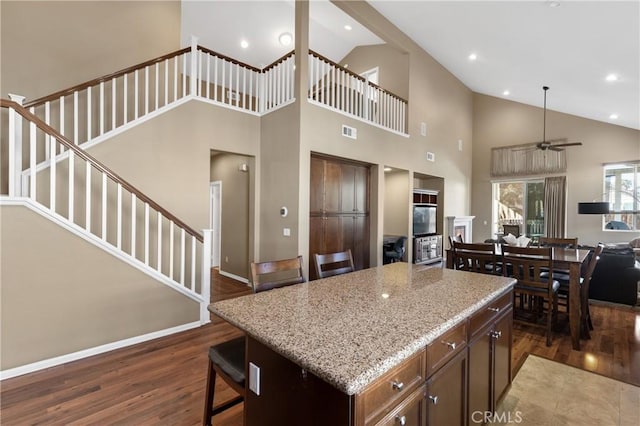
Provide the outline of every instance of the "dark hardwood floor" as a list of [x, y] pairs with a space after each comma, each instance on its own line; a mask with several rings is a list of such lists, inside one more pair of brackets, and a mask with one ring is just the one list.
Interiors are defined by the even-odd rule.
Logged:
[[[239, 335], [240, 331], [219, 319], [214, 319], [211, 324], [174, 335], [0, 382], [0, 423], [4, 425], [69, 424], [201, 425], [207, 365], [207, 350], [210, 345]], [[513, 369], [515, 374], [530, 353], [640, 386], [640, 312], [630, 308], [594, 305], [592, 311], [595, 329], [590, 341], [582, 341], [583, 351], [572, 351], [570, 337], [559, 332], [555, 333], [552, 347], [546, 347], [543, 329], [515, 325], [513, 348]], [[223, 277], [214, 272], [212, 276], [212, 299], [219, 300], [251, 293], [248, 286]], [[242, 425], [242, 404], [213, 418], [216, 425]], [[216, 401], [230, 398], [234, 393], [219, 379], [216, 388]]]

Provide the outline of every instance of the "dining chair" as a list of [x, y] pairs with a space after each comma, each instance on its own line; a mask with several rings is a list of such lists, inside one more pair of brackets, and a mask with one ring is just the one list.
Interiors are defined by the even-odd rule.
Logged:
[[462, 243], [453, 241], [454, 268], [458, 270], [462, 270], [479, 273], [490, 274], [502, 273], [498, 266], [495, 244], [489, 243]]
[[314, 261], [316, 274], [318, 278], [323, 278], [346, 273], [353, 272], [355, 269], [352, 254], [350, 248], [345, 251], [325, 254], [314, 254]]
[[[242, 402], [245, 396], [245, 367], [246, 337], [242, 336], [210, 347], [208, 353], [208, 373], [205, 394], [205, 402], [203, 424], [208, 426], [212, 424], [212, 417], [217, 414]], [[296, 258], [258, 263], [251, 262], [251, 280], [254, 293], [270, 290], [281, 287], [298, 284], [306, 281], [302, 271], [302, 255]], [[215, 382], [218, 375], [238, 394], [238, 396], [214, 408]]]
[[[581, 273], [580, 282], [581, 314], [581, 325], [584, 335], [588, 339], [590, 339], [590, 330], [593, 330], [593, 324], [591, 320], [589, 306], [589, 287], [592, 276], [604, 248], [604, 244], [601, 243], [596, 246], [586, 267]], [[554, 274], [554, 279], [560, 282], [559, 295], [566, 297], [567, 305], [569, 307], [569, 274]]]
[[519, 237], [520, 235], [520, 225], [517, 224], [513, 225], [512, 225], [507, 224], [503, 225], [503, 234], [506, 235], [511, 234], [515, 236], [515, 237]]
[[537, 244], [541, 247], [548, 247], [571, 248], [577, 248], [578, 244], [578, 237], [572, 238], [567, 238], [545, 237], [540, 236]]
[[455, 242], [460, 243], [464, 243], [464, 241], [462, 235], [458, 234], [460, 235], [452, 236], [454, 237], [450, 236], [448, 237], [450, 245], [450, 249], [451, 247], [452, 249]]
[[[558, 300], [557, 296], [560, 283], [553, 279], [552, 264], [552, 248], [528, 247], [518, 247], [502, 245], [503, 265], [503, 275], [515, 277], [517, 282], [514, 288], [514, 294], [527, 297], [520, 298], [521, 302], [520, 309], [514, 309], [514, 320], [521, 322], [526, 322], [527, 317], [536, 325], [538, 325], [538, 316], [542, 314], [545, 318], [546, 336], [546, 345], [550, 347], [552, 340], [552, 325], [557, 317]], [[544, 279], [541, 275], [543, 267], [550, 271], [548, 278]], [[527, 313], [524, 304], [529, 304]]]

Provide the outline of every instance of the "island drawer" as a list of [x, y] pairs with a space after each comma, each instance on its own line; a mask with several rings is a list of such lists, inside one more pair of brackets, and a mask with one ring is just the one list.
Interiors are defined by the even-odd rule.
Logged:
[[464, 321], [437, 338], [427, 346], [427, 378], [434, 373], [442, 366], [448, 362], [452, 357], [458, 353], [465, 347], [467, 340], [467, 331], [466, 322]]
[[485, 325], [496, 319], [499, 315], [507, 310], [512, 304], [512, 293], [511, 291], [494, 300], [487, 305], [481, 308], [469, 318], [469, 341], [479, 332], [483, 329]]
[[425, 350], [422, 350], [393, 369], [374, 382], [373, 385], [357, 396], [357, 409], [361, 414], [356, 417], [364, 418], [364, 424], [374, 424], [396, 407], [399, 402], [419, 386], [425, 382]]
[[390, 412], [375, 425], [377, 426], [420, 425], [426, 423], [426, 385], [423, 385], [405, 399], [402, 403], [398, 405], [396, 409]]

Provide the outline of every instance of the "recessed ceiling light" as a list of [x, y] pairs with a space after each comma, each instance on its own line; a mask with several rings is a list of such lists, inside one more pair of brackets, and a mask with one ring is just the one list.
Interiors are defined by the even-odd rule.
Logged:
[[244, 49], [248, 48], [249, 44], [246, 40], [242, 40], [240, 43], [240, 46]]
[[392, 168], [390, 167], [384, 167], [384, 172], [388, 172], [392, 171]]
[[611, 82], [616, 81], [618, 80], [618, 76], [615, 74], [610, 74], [606, 76], [606, 81], [610, 81]]
[[560, 1], [555, 1], [551, 0], [547, 2], [548, 6], [552, 8], [555, 8], [560, 6]]
[[280, 34], [279, 39], [280, 44], [284, 46], [288, 46], [292, 43], [293, 39], [293, 37], [290, 32], [287, 32]]
[[618, 115], [614, 113], [609, 116], [610, 119], [614, 120], [618, 119]]
[[503, 90], [503, 95], [506, 96], [508, 96], [510, 94], [509, 90], [505, 90], [504, 92]]
[[473, 53], [469, 55], [468, 58], [471, 61], [475, 61], [477, 59], [477, 55], [474, 53]]
[[352, 30], [352, 27], [350, 25], [346, 25], [345, 24], [344, 29], [348, 31]]

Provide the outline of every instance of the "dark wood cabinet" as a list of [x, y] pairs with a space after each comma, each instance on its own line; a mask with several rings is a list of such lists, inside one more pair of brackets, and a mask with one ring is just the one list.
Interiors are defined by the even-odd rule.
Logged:
[[427, 426], [433, 426], [446, 425], [448, 426], [465, 425], [466, 410], [465, 409], [466, 404], [467, 352], [463, 350], [427, 380]]
[[[329, 253], [351, 249], [356, 269], [363, 269], [369, 267], [369, 188], [370, 170], [368, 166], [331, 158], [316, 156], [311, 156], [310, 195], [310, 209], [309, 258], [311, 263], [315, 253]], [[316, 279], [314, 268], [310, 268], [310, 279]]]
[[498, 402], [508, 388], [511, 382], [511, 358], [512, 320], [511, 292], [470, 317], [470, 342], [468, 346], [469, 379], [468, 410], [468, 424], [478, 424], [478, 420], [483, 418], [483, 413], [495, 411]]

